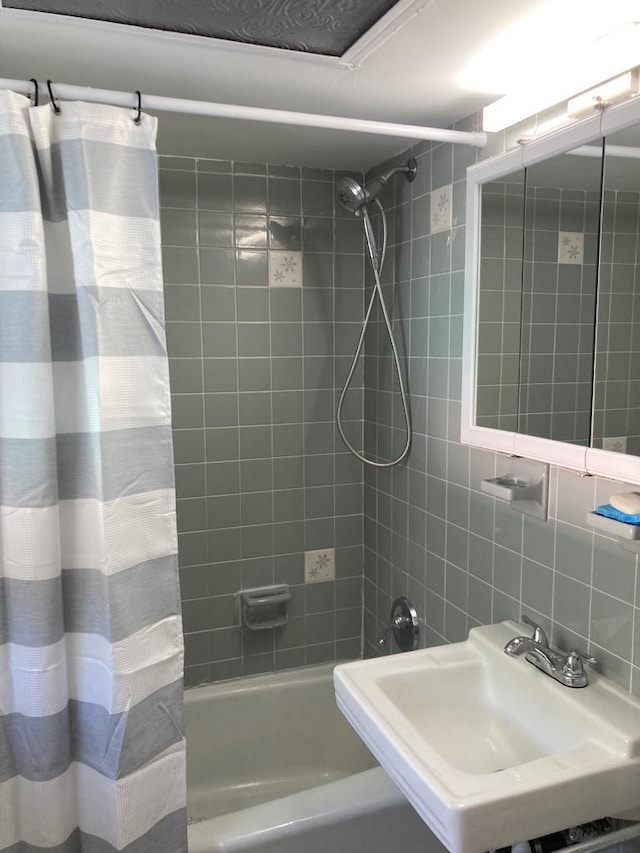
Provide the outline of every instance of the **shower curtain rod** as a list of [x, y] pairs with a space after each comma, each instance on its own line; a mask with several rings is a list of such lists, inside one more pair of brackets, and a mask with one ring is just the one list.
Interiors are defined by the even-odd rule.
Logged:
[[[151, 95], [142, 94], [142, 111], [158, 111], [276, 123], [282, 124], [367, 133], [429, 141], [457, 143], [481, 148], [486, 145], [487, 135], [482, 132], [469, 132], [333, 116], [296, 112]], [[137, 97], [135, 93], [53, 83], [53, 92], [56, 100], [78, 100], [88, 102], [109, 104], [137, 110]], [[24, 95], [32, 95], [34, 87], [32, 82], [4, 78], [0, 78], [0, 89], [9, 89]]]

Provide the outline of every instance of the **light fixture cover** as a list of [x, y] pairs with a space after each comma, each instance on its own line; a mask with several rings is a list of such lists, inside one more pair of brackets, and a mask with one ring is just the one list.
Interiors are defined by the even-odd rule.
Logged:
[[[584, 48], [579, 57], [573, 56], [572, 62], [549, 64], [536, 80], [523, 89], [510, 93], [483, 109], [483, 131], [497, 132], [573, 97], [636, 67], [640, 56], [640, 23], [630, 22]], [[611, 97], [615, 87], [612, 83]]]
[[567, 116], [571, 119], [579, 119], [599, 108], [619, 102], [638, 93], [638, 77], [637, 68], [599, 85], [570, 99], [567, 106]]

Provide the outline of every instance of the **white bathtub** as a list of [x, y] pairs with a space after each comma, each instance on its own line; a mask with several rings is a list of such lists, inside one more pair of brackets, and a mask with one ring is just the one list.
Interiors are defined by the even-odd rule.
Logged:
[[187, 766], [190, 853], [238, 853], [243, 850], [264, 853], [319, 853], [349, 851], [353, 853], [385, 853], [415, 844], [422, 853], [440, 853], [444, 850], [353, 732], [335, 706], [331, 665], [200, 687], [186, 692]]

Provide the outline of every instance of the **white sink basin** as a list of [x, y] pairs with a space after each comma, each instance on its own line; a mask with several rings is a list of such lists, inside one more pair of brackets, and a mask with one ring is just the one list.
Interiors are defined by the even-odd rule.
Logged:
[[524, 631], [513, 621], [472, 629], [466, 642], [372, 660], [342, 664], [333, 671], [337, 705], [433, 832], [452, 853], [480, 853], [606, 816], [640, 817], [640, 813], [625, 814], [640, 807], [640, 700], [592, 670], [588, 687], [577, 690], [563, 686], [521, 658], [508, 657], [503, 650], [508, 641]]

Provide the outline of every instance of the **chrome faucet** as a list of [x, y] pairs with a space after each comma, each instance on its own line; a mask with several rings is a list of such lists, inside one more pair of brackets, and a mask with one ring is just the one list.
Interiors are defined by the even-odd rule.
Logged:
[[588, 683], [588, 676], [583, 664], [596, 664], [596, 659], [577, 650], [573, 649], [566, 653], [551, 649], [545, 630], [524, 614], [521, 621], [533, 628], [533, 633], [532, 637], [517, 636], [508, 642], [504, 649], [505, 653], [514, 657], [518, 657], [524, 654], [526, 660], [540, 670], [565, 686], [576, 688], [586, 687]]

